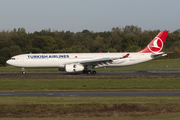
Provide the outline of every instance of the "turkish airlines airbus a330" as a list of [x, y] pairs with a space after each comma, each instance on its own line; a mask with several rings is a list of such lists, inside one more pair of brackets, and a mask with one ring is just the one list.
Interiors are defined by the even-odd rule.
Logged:
[[164, 43], [168, 34], [168, 31], [161, 31], [144, 49], [138, 52], [115, 53], [49, 53], [45, 54], [39, 53], [41, 54], [23, 54], [14, 56], [6, 62], [7, 64], [18, 67], [21, 67], [23, 71], [22, 73], [25, 74], [25, 72], [24, 68], [57, 68], [61, 71], [72, 72], [78, 72], [83, 71], [84, 74], [96, 74], [96, 72], [97, 71], [91, 70], [95, 68], [108, 67], [117, 67], [133, 65], [155, 59], [162, 56], [166, 56], [167, 54], [168, 53], [161, 52]]

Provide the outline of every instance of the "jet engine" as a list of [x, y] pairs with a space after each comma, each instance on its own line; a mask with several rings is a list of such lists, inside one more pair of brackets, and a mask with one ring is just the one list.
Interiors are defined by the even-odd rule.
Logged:
[[84, 66], [80, 64], [69, 64], [65, 66], [65, 71], [68, 72], [79, 72], [84, 70]]

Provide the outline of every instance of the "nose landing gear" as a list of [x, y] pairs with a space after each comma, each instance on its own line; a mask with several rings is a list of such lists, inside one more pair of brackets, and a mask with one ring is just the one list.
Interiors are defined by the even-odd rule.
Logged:
[[26, 68], [22, 68], [22, 74], [26, 74], [25, 69]]

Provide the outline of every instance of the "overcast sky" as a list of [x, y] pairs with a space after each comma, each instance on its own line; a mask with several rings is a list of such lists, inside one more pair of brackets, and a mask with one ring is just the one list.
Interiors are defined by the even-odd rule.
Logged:
[[158, 30], [156, 29], [164, 30], [168, 30], [172, 32], [180, 28], [180, 0], [0, 0], [0, 31], [5, 30], [12, 30], [15, 28], [17, 29], [22, 27], [26, 29], [26, 32], [42, 31], [40, 30], [45, 29], [51, 28], [51, 30], [65, 31], [78, 32], [87, 29], [91, 31], [98, 32], [110, 31], [114, 27], [124, 27], [127, 25], [136, 25], [144, 30]]

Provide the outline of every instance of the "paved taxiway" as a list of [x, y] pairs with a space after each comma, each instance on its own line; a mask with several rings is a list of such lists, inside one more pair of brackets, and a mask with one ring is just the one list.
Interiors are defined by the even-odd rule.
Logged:
[[[99, 72], [95, 75], [180, 75], [180, 72]], [[57, 76], [66, 75], [85, 75], [80, 72], [81, 73], [70, 73], [60, 72], [58, 73], [27, 73], [24, 75], [28, 75], [32, 76], [37, 75], [46, 76], [53, 75]], [[24, 74], [18, 73], [0, 73], [0, 76], [16, 75], [22, 75]]]
[[0, 92], [0, 96], [2, 97], [3, 96], [48, 96], [46, 97], [55, 96], [180, 96], [180, 91], [98, 91], [94, 92]]

